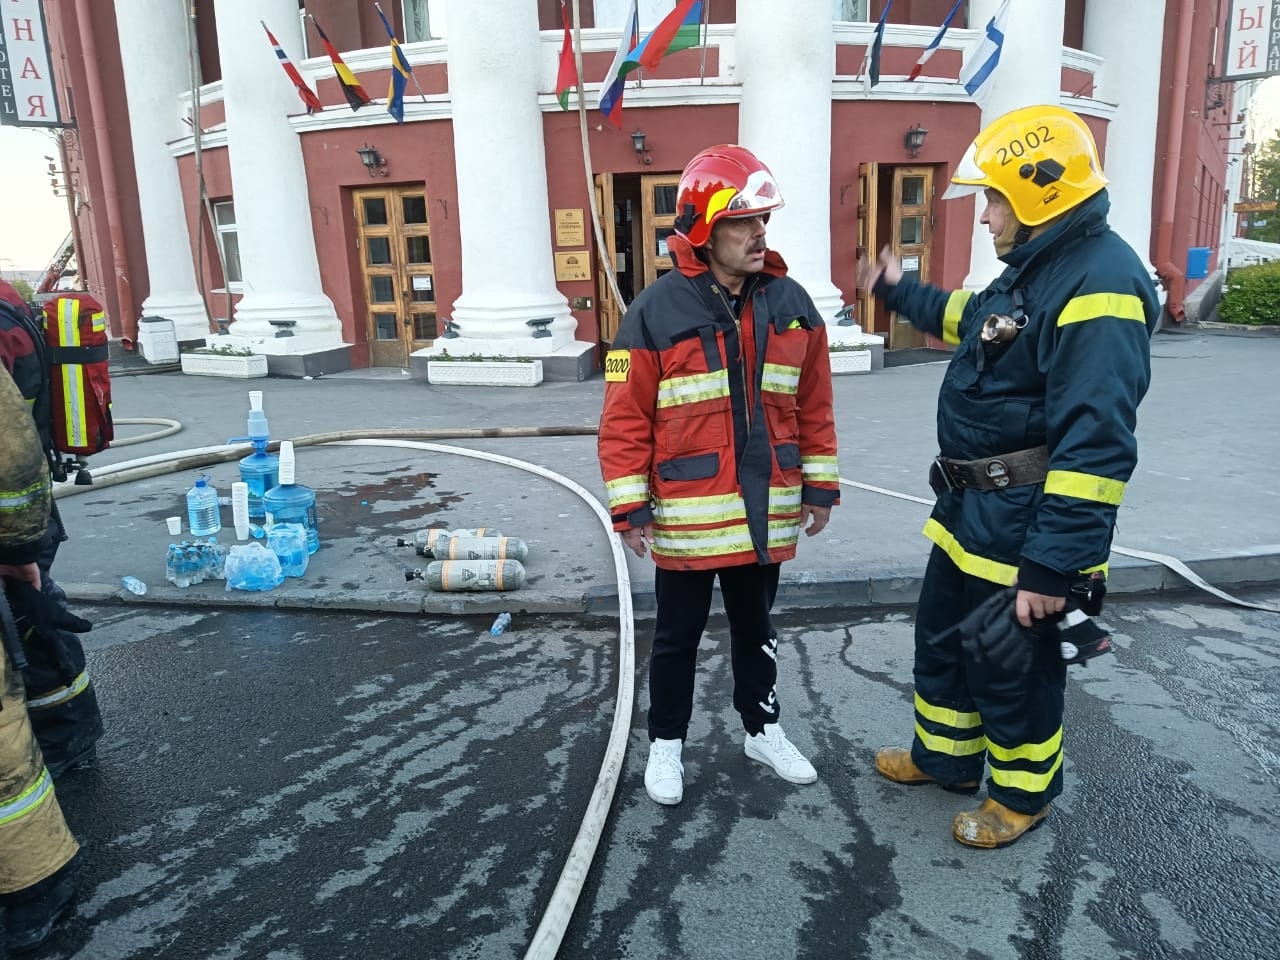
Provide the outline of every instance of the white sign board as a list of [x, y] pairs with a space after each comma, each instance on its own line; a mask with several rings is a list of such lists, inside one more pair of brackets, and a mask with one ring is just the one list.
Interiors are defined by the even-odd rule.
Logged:
[[57, 88], [48, 42], [42, 0], [5, 0], [0, 6], [0, 106], [0, 123], [21, 126], [63, 126], [56, 92]]
[[1231, 0], [1222, 67], [1218, 79], [1237, 80], [1265, 77], [1280, 74], [1280, 0]]

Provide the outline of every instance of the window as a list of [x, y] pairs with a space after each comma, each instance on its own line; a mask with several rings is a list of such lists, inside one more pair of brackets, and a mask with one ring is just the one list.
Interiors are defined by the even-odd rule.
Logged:
[[404, 20], [404, 34], [405, 42], [418, 42], [447, 37], [447, 23], [444, 8], [446, 0], [403, 0]]
[[836, 21], [853, 22], [865, 22], [869, 20], [868, 0], [834, 0], [833, 16]]
[[225, 283], [230, 284], [241, 284], [242, 278], [235, 213], [232, 200], [214, 203], [215, 227], [219, 246], [225, 266]]

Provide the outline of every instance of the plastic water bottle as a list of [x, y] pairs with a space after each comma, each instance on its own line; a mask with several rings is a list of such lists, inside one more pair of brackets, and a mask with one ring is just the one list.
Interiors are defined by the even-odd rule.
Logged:
[[276, 523], [272, 527], [267, 537], [268, 548], [278, 557], [282, 572], [287, 577], [300, 577], [304, 575], [308, 564], [307, 537], [305, 528], [295, 523]]
[[237, 544], [230, 549], [225, 562], [226, 590], [267, 591], [279, 585], [285, 579], [278, 558], [260, 542], [252, 541], [245, 544]]
[[507, 626], [511, 621], [511, 615], [507, 612], [502, 612], [495, 620], [489, 631], [491, 635], [496, 636], [501, 635]]
[[190, 585], [202, 583], [205, 578], [205, 560], [200, 544], [188, 543], [184, 550], [185, 572]]
[[196, 480], [195, 484], [186, 494], [189, 524], [191, 535], [198, 537], [206, 537], [220, 532], [221, 526], [218, 496], [215, 488], [209, 484], [209, 476], [203, 476]]
[[177, 544], [170, 543], [166, 558], [166, 579], [177, 587], [184, 588], [190, 585], [190, 580], [186, 572], [185, 557], [183, 548]]
[[206, 579], [225, 579], [225, 561], [228, 550], [227, 546], [219, 544], [215, 538], [210, 538], [206, 544], [202, 544], [204, 552], [204, 573]]
[[248, 490], [248, 517], [262, 519], [265, 514], [263, 499], [265, 492], [279, 485], [279, 458], [267, 452], [269, 440], [268, 420], [262, 408], [262, 391], [249, 391], [250, 409], [247, 420], [247, 436], [229, 439], [231, 443], [250, 441], [254, 444], [255, 452], [240, 460], [240, 475]]
[[147, 590], [146, 584], [137, 578], [130, 576], [124, 576], [122, 579], [122, 585], [133, 594], [141, 596], [146, 594]]
[[295, 465], [293, 445], [290, 441], [283, 441], [280, 448], [279, 485], [267, 491], [263, 498], [267, 529], [279, 523], [298, 523], [307, 530], [307, 554], [314, 554], [319, 546], [315, 493], [310, 487], [295, 483]]

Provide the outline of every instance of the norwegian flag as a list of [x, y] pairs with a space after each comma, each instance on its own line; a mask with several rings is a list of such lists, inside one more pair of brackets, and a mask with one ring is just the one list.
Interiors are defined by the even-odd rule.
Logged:
[[296, 88], [299, 96], [306, 107], [308, 114], [325, 109], [315, 93], [307, 84], [282, 47], [263, 21], [260, 21], [275, 52], [285, 72]]

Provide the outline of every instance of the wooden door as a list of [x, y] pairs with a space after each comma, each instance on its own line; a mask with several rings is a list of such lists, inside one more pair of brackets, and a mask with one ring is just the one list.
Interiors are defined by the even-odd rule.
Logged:
[[641, 179], [643, 282], [646, 287], [674, 267], [667, 245], [668, 239], [674, 232], [677, 191], [679, 180], [679, 174], [644, 175]]
[[[857, 237], [857, 257], [874, 263], [879, 255], [877, 244], [878, 163], [860, 163], [858, 176]], [[876, 320], [877, 298], [870, 296], [859, 287], [856, 296], [856, 321], [867, 334], [876, 332]]]
[[366, 306], [366, 328], [372, 366], [408, 366], [409, 353], [430, 346], [438, 331], [427, 193], [422, 185], [362, 189], [353, 193]]
[[[600, 173], [595, 176], [595, 196], [606, 250], [615, 275], [618, 267], [617, 240], [614, 206], [613, 173]], [[621, 315], [620, 306], [614, 298], [600, 258], [596, 258], [596, 279], [600, 343], [610, 346], [616, 335]]]
[[[904, 276], [924, 282], [929, 279], [929, 262], [933, 216], [933, 169], [928, 166], [900, 166], [893, 169], [892, 216], [892, 247], [896, 256], [902, 261]], [[889, 326], [889, 350], [925, 346], [925, 334], [899, 315], [893, 312]]]

